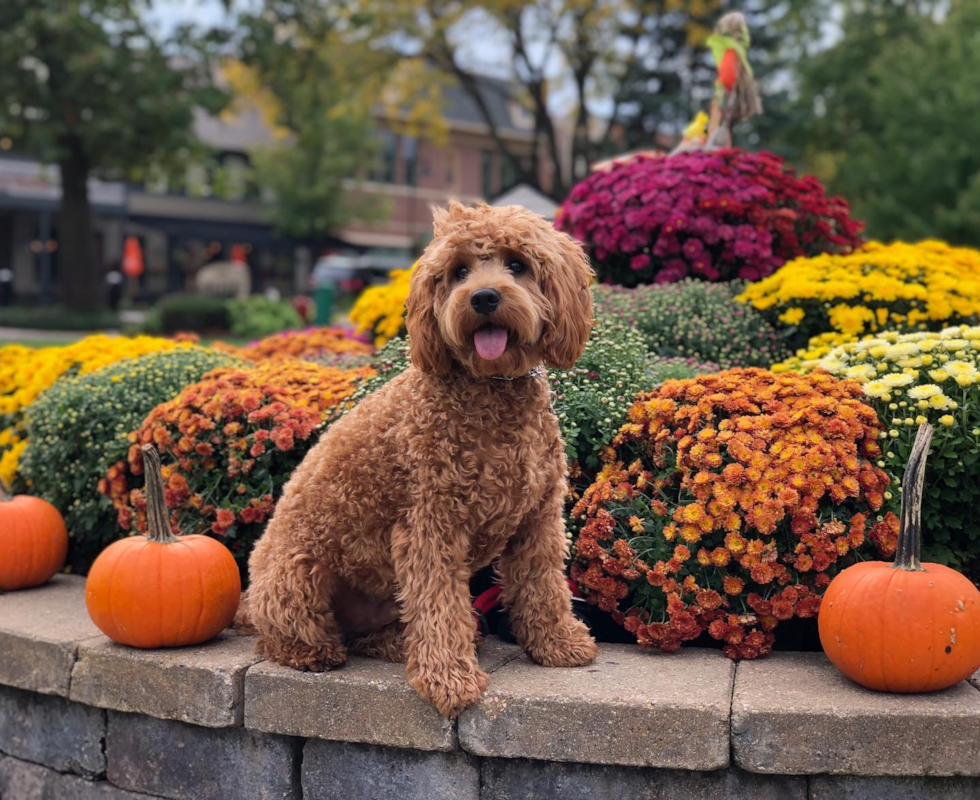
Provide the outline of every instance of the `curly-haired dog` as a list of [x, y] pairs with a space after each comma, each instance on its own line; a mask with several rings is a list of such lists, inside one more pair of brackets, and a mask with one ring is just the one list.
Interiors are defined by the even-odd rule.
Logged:
[[414, 270], [406, 312], [413, 366], [364, 401], [328, 430], [291, 477], [266, 531], [251, 556], [247, 614], [260, 635], [259, 650], [265, 657], [291, 667], [318, 671], [342, 665], [349, 651], [406, 662], [409, 683], [443, 714], [451, 717], [478, 699], [489, 679], [477, 664], [468, 580], [498, 556], [504, 599], [517, 640], [532, 659], [545, 666], [568, 667], [591, 663], [597, 649], [585, 626], [573, 616], [563, 568], [567, 553], [562, 514], [566, 486], [564, 449], [541, 363], [568, 369], [583, 352], [591, 324], [590, 267], [579, 245], [538, 216], [518, 207], [468, 209], [455, 203], [435, 215], [435, 236]]

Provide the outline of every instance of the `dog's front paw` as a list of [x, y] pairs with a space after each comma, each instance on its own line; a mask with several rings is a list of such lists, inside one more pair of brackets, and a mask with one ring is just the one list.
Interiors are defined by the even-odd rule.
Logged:
[[256, 652], [271, 661], [300, 671], [323, 672], [341, 666], [346, 662], [347, 654], [346, 648], [338, 641], [316, 646], [295, 642], [281, 643], [262, 637], [257, 644]]
[[590, 664], [595, 658], [598, 652], [597, 645], [585, 625], [580, 620], [574, 620], [566, 626], [543, 636], [538, 640], [526, 643], [525, 651], [537, 663], [547, 667], [576, 667]]
[[485, 690], [489, 679], [487, 673], [477, 667], [457, 667], [429, 670], [417, 665], [413, 670], [410, 665], [408, 672], [409, 682], [419, 695], [444, 716], [448, 718], [456, 717], [463, 710], [476, 702]]

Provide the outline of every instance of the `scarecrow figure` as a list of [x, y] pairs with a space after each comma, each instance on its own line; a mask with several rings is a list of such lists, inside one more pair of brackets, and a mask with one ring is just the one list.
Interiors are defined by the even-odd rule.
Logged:
[[731, 146], [731, 130], [734, 125], [760, 114], [762, 110], [759, 94], [748, 59], [750, 36], [744, 15], [740, 12], [730, 12], [721, 17], [715, 27], [715, 31], [705, 42], [713, 54], [718, 73], [715, 85], [715, 94], [711, 109], [707, 145], [708, 149]]

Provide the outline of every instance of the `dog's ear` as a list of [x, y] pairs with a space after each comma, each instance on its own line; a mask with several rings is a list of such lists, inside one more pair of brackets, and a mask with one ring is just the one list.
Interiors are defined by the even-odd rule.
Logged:
[[550, 366], [563, 369], [571, 368], [581, 356], [588, 340], [593, 318], [593, 309], [590, 285], [594, 274], [588, 259], [580, 245], [566, 234], [555, 231], [556, 246], [549, 259], [541, 281], [541, 288], [551, 307], [551, 316], [542, 339], [545, 363]]
[[433, 275], [421, 258], [410, 276], [410, 290], [406, 305], [406, 325], [410, 342], [411, 359], [414, 366], [425, 372], [436, 373], [445, 373], [449, 371], [452, 360], [451, 354], [440, 333], [434, 309], [435, 294]]

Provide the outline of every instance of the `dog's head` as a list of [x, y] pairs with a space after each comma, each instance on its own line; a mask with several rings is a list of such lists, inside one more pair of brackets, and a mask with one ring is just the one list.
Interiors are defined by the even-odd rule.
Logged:
[[434, 220], [435, 238], [425, 251], [412, 274], [407, 309], [407, 325], [414, 365], [428, 372], [448, 372], [454, 360], [479, 377], [498, 376], [519, 377], [541, 363], [560, 368], [570, 368], [583, 352], [592, 323], [591, 268], [582, 248], [570, 237], [554, 229], [545, 219], [519, 206], [466, 208], [454, 201], [447, 210], [436, 210]]

